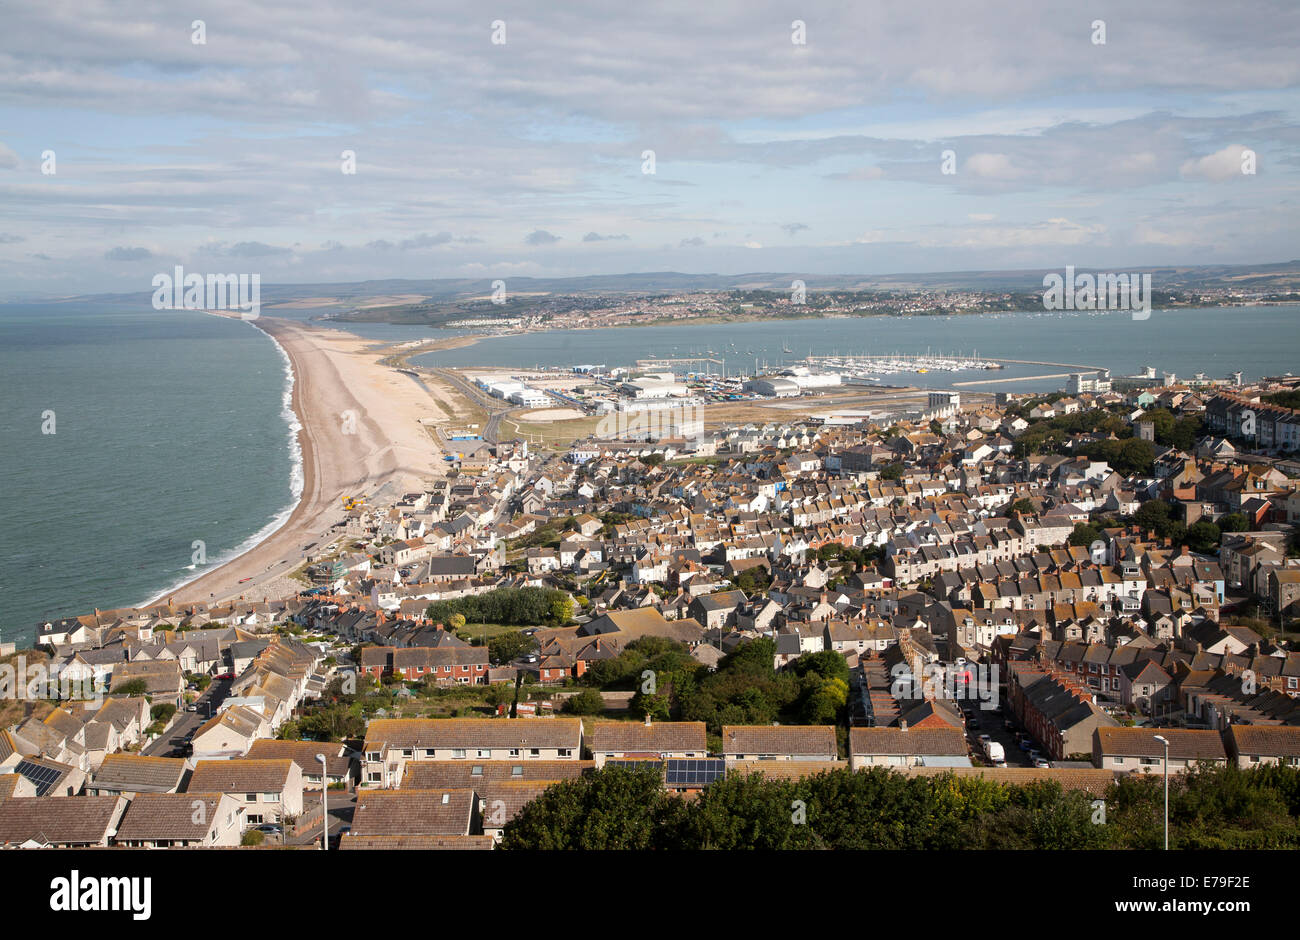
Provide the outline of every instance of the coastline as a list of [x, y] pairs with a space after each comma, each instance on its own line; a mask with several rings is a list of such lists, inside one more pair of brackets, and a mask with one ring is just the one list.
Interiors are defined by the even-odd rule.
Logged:
[[449, 409], [399, 373], [380, 364], [366, 348], [372, 344], [357, 336], [292, 320], [264, 317], [250, 322], [273, 340], [289, 362], [290, 409], [297, 425], [296, 443], [301, 455], [301, 485], [296, 503], [282, 523], [253, 545], [178, 586], [167, 589], [148, 604], [210, 604], [232, 599], [255, 601], [294, 593], [305, 586], [288, 578], [310, 548], [323, 549], [332, 538], [331, 529], [345, 517], [340, 498], [361, 495], [369, 497], [390, 484], [400, 493], [442, 472], [439, 447], [421, 422], [447, 420]]

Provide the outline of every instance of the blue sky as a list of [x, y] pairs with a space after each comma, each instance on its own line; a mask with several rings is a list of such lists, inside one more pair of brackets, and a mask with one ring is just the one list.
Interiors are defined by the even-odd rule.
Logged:
[[[791, 2], [604, 4], [272, 3], [53, 2], [7, 11], [0, 37], [0, 295], [146, 290], [153, 274], [183, 263], [189, 270], [259, 273], [265, 282], [343, 281], [370, 278], [592, 274], [634, 271], [855, 273], [1282, 261], [1299, 256], [1300, 7], [1292, 3], [1074, 2], [875, 4]], [[356, 174], [341, 172], [344, 150], [356, 152]], [[806, 45], [791, 43], [795, 19], [806, 24]], [[505, 44], [492, 43], [492, 21], [505, 21]], [[642, 173], [644, 150], [655, 151], [655, 174]], [[192, 42], [194, 19], [204, 20], [206, 43]], [[955, 174], [941, 173], [943, 151], [953, 150]], [[56, 173], [42, 174], [43, 152], [54, 151]], [[1253, 152], [1256, 173], [1242, 174], [1243, 152]], [[1106, 43], [1094, 43], [1097, 19], [1105, 22]]]

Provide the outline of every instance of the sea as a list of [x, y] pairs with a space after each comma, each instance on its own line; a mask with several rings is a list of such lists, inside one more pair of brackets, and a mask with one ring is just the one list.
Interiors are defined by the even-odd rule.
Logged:
[[[0, 494], [9, 522], [0, 543], [0, 640], [29, 645], [41, 620], [148, 602], [260, 542], [287, 518], [303, 485], [287, 358], [255, 324], [191, 311], [156, 311], [145, 303], [78, 302], [0, 305]], [[736, 369], [778, 365], [809, 355], [948, 354], [1097, 366], [1124, 376], [1147, 364], [1183, 376], [1243, 371], [1247, 379], [1295, 371], [1300, 364], [1300, 308], [1283, 306], [1153, 311], [1149, 320], [1134, 321], [1129, 314], [1037, 313], [947, 317], [829, 319], [545, 332], [485, 339], [475, 345], [418, 356], [419, 365], [532, 367], [595, 364], [632, 366], [637, 359], [715, 354]], [[1009, 383], [1014, 378], [1070, 371], [1025, 363], [1001, 371], [882, 376], [882, 383], [951, 387], [953, 383], [994, 379], [1001, 383], [974, 390], [1050, 391], [1062, 387], [1062, 378]], [[452, 335], [422, 326], [326, 323], [386, 344]], [[313, 317], [321, 311], [264, 311], [263, 315]]]

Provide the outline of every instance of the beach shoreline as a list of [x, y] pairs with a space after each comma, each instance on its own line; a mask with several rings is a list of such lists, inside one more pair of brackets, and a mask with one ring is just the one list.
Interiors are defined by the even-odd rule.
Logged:
[[366, 340], [354, 335], [293, 320], [263, 317], [251, 322], [270, 337], [288, 358], [292, 380], [291, 408], [299, 426], [296, 439], [301, 452], [302, 487], [296, 504], [283, 523], [257, 543], [185, 583], [162, 592], [149, 604], [170, 603], [177, 605], [285, 597], [306, 587], [287, 576], [302, 564], [305, 555], [336, 538], [334, 526], [345, 518], [343, 496], [371, 496], [387, 487], [393, 496], [421, 486], [428, 478], [442, 474], [441, 453], [423, 423], [449, 421], [451, 408], [399, 373], [379, 363]]

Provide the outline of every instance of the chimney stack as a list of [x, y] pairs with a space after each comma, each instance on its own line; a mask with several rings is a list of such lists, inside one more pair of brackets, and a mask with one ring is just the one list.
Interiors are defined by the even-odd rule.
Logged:
[[644, 723], [646, 727], [650, 727], [652, 725], [652, 721], [651, 717], [649, 713], [645, 715]]

